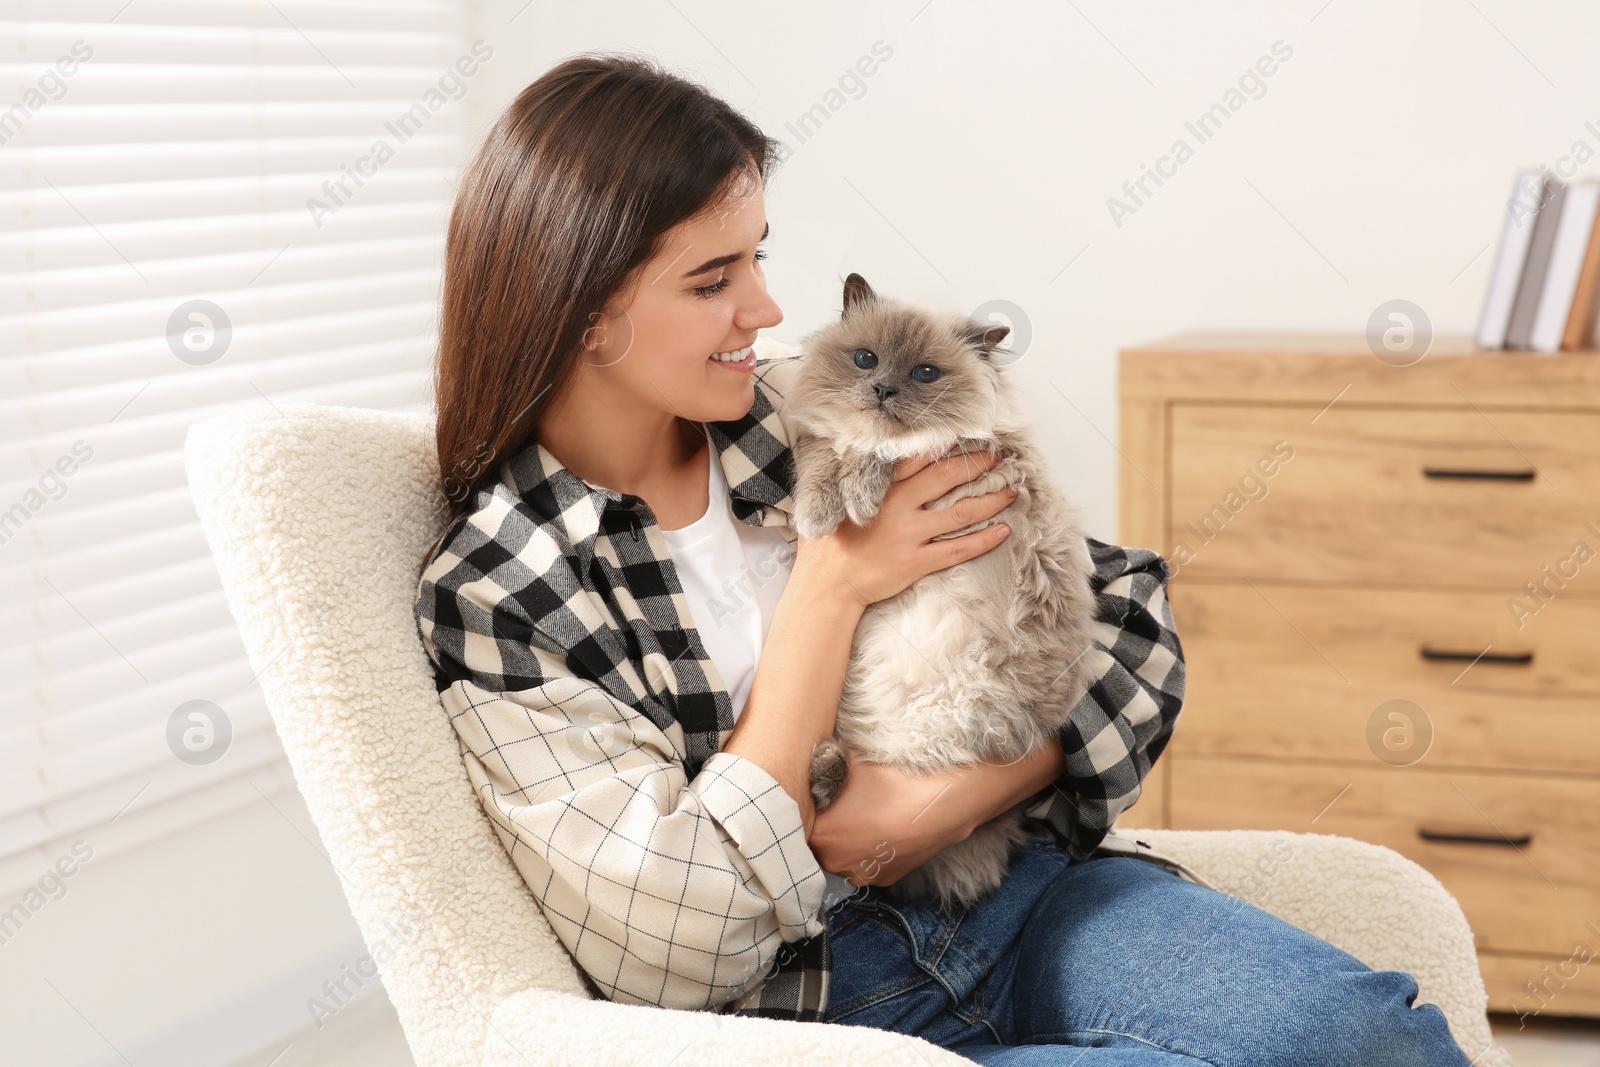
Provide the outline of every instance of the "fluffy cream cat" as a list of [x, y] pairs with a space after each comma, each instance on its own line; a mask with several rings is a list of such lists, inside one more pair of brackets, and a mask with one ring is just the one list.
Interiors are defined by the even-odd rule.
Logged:
[[[827, 534], [846, 516], [864, 526], [876, 516], [898, 458], [1000, 450], [1003, 458], [992, 470], [926, 506], [938, 509], [1009, 484], [1020, 494], [998, 514], [944, 536], [955, 537], [1003, 520], [1013, 531], [998, 546], [969, 561], [932, 572], [894, 597], [869, 605], [856, 632], [833, 738], [814, 750], [811, 788], [820, 811], [840, 793], [847, 773], [846, 753], [915, 773], [942, 772], [977, 762], [1012, 763], [1059, 731], [1086, 687], [1085, 666], [1095, 608], [1088, 579], [1093, 568], [1079, 521], [1047, 479], [995, 355], [1009, 328], [976, 322], [964, 315], [879, 296], [859, 274], [845, 280], [842, 318], [803, 339], [804, 360], [785, 408], [796, 466], [796, 529], [807, 538]], [[1024, 838], [1019, 807], [996, 817], [895, 883], [891, 891], [905, 898], [936, 898], [948, 905], [974, 903], [1002, 882], [1013, 847]]]

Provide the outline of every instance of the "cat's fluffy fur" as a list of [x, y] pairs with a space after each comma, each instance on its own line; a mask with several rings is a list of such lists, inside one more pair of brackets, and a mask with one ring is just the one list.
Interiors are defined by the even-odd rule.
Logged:
[[[847, 752], [914, 773], [942, 772], [980, 761], [1014, 763], [1061, 728], [1084, 691], [1094, 612], [1090, 557], [1078, 519], [1046, 478], [995, 355], [1009, 328], [877, 294], [858, 273], [845, 282], [842, 318], [803, 339], [804, 361], [784, 411], [794, 439], [796, 528], [805, 537], [825, 536], [845, 517], [866, 526], [878, 512], [896, 461], [904, 456], [979, 453], [996, 446], [1004, 457], [993, 469], [927, 505], [936, 510], [1010, 484], [1020, 495], [997, 514], [945, 535], [952, 538], [1003, 520], [1012, 531], [998, 546], [972, 559], [928, 574], [897, 595], [868, 606], [856, 632], [833, 738], [814, 751], [811, 788], [820, 811], [844, 787]], [[894, 894], [955, 904], [973, 904], [1001, 883], [1013, 849], [1024, 837], [1019, 807], [997, 817], [895, 883]], [[925, 366], [938, 369], [935, 381], [919, 381], [911, 372]], [[858, 365], [857, 349], [877, 357], [870, 369]]]

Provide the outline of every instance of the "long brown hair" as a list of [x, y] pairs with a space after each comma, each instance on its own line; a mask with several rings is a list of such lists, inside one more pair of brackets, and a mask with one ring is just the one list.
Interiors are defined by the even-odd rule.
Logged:
[[573, 380], [584, 334], [639, 267], [653, 258], [669, 229], [714, 207], [739, 177], [753, 170], [766, 180], [783, 147], [706, 88], [672, 74], [645, 57], [589, 53], [566, 59], [525, 88], [500, 115], [462, 176], [448, 231], [435, 381], [437, 454], [450, 521], [467, 511], [476, 485], [529, 440], [539, 419]]

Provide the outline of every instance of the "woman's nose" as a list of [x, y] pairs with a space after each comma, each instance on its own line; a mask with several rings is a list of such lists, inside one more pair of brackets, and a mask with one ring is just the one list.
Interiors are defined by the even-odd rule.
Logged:
[[760, 290], [760, 295], [736, 313], [736, 325], [745, 330], [763, 329], [778, 325], [783, 319], [783, 314], [778, 304], [770, 296], [763, 285]]

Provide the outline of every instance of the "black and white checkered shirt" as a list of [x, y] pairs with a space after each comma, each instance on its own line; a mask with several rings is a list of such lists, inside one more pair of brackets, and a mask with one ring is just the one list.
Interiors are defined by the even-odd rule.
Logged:
[[[420, 580], [416, 618], [471, 781], [506, 848], [560, 938], [600, 994], [617, 1001], [818, 1021], [826, 1007], [829, 967], [823, 873], [806, 843], [798, 806], [765, 770], [720, 748], [734, 722], [730, 697], [702, 644], [661, 531], [641, 497], [591, 485], [532, 440], [478, 485], [466, 512], [452, 524]], [[1169, 571], [1159, 555], [1090, 541], [1099, 611], [1092, 685], [1060, 735], [1068, 766], [1060, 779], [1031, 799], [1026, 812], [1052, 830], [1072, 855], [1082, 859], [1101, 845], [1116, 816], [1138, 799], [1141, 783], [1172, 732], [1184, 694], [1184, 664], [1164, 591]], [[798, 348], [759, 340], [754, 404], [745, 418], [707, 424], [729, 485], [732, 513], [745, 524], [779, 527], [792, 546], [793, 462], [780, 408], [800, 357]]]

